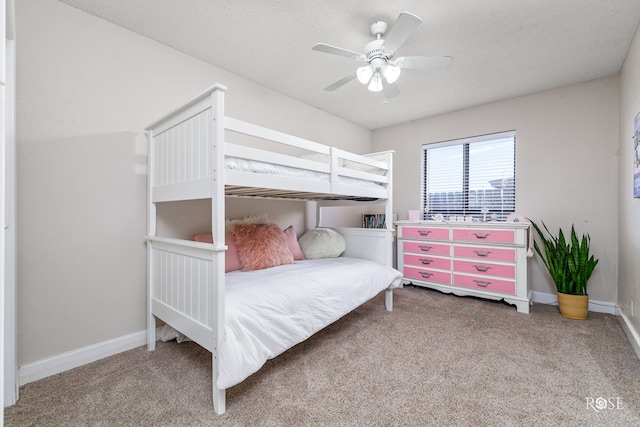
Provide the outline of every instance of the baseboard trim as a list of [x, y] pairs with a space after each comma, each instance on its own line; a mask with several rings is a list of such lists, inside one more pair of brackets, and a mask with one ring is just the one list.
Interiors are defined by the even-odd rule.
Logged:
[[[18, 372], [18, 380], [20, 386], [108, 357], [129, 350], [146, 345], [146, 330], [81, 348], [26, 365], [19, 367]], [[621, 316], [627, 334], [640, 359], [640, 336], [626, 316], [620, 311], [618, 306], [614, 303], [589, 300], [589, 311], [611, 314]], [[533, 302], [544, 304], [557, 305], [557, 296], [553, 294], [533, 292]], [[161, 336], [158, 327], [157, 337]]]
[[536, 292], [534, 290], [532, 298], [533, 302], [538, 303], [552, 305], [557, 305], [557, 296], [556, 294], [552, 294]]
[[146, 331], [141, 331], [135, 333], [81, 348], [19, 367], [18, 372], [18, 380], [20, 386], [93, 362], [126, 351], [142, 346], [146, 344]]
[[[590, 297], [589, 302], [589, 311], [609, 314], [616, 315], [620, 315], [621, 313], [617, 304], [615, 303], [592, 300]], [[533, 302], [537, 303], [553, 305], [557, 305], [558, 303], [557, 295], [555, 294], [542, 293], [538, 292], [533, 292]]]
[[622, 310], [620, 313], [620, 321], [622, 328], [630, 342], [639, 360], [640, 358], [640, 335], [630, 320]]

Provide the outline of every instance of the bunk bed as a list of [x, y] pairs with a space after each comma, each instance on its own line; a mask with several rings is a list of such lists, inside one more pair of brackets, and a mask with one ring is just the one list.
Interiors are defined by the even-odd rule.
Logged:
[[[323, 208], [358, 203], [375, 203], [388, 218], [392, 218], [392, 152], [359, 155], [226, 116], [224, 109], [225, 86], [216, 84], [185, 104], [159, 119], [147, 128], [149, 143], [147, 256], [147, 349], [153, 352], [156, 341], [156, 320], [160, 319], [212, 353], [212, 386], [214, 411], [221, 415], [225, 410], [225, 390], [243, 380], [261, 367], [266, 361], [305, 339], [383, 291], [387, 310], [392, 310], [392, 289], [400, 286], [400, 273], [392, 268], [393, 229], [391, 220], [381, 229], [334, 227], [346, 243], [346, 250], [337, 258], [311, 259], [257, 271], [236, 271], [225, 273], [225, 253], [229, 247], [225, 239], [225, 200], [229, 197], [247, 197], [301, 200], [308, 203], [314, 225], [321, 228]], [[157, 235], [157, 213], [158, 203], [204, 199], [211, 200], [211, 243]], [[265, 321], [259, 308], [272, 303], [281, 316], [270, 325], [270, 334], [260, 330]], [[261, 342], [248, 342], [247, 336], [262, 336]]]

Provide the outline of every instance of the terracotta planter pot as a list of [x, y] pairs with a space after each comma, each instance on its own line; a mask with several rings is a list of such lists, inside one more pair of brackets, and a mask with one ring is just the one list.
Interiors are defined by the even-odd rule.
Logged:
[[574, 295], [561, 293], [557, 292], [558, 299], [558, 303], [561, 315], [568, 318], [583, 320], [587, 318], [588, 312], [588, 304], [589, 300], [588, 295]]

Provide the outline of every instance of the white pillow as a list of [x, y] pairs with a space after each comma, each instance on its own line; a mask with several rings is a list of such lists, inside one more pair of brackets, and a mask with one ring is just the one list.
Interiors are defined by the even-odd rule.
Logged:
[[385, 175], [386, 171], [382, 169], [362, 163], [357, 162], [348, 160], [344, 160], [344, 167], [346, 168], [364, 172], [366, 172], [378, 175]]
[[346, 243], [343, 236], [334, 230], [327, 228], [315, 228], [304, 234], [298, 241], [301, 249], [307, 259], [324, 258], [332, 258], [340, 256], [346, 250]]
[[[311, 153], [313, 154], [308, 154], [300, 155], [299, 157], [303, 159], [314, 161], [325, 164], [330, 165], [331, 163], [331, 156], [329, 155], [318, 153]], [[343, 159], [338, 158], [337, 166], [343, 166]]]
[[308, 154], [300, 155], [299, 157], [303, 159], [319, 162], [325, 164], [330, 164], [331, 158], [331, 156], [325, 154], [317, 153], [311, 153], [313, 154]]

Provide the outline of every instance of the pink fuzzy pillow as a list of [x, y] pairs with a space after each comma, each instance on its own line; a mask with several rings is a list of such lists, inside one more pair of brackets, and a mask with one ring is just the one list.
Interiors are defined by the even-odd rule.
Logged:
[[290, 226], [284, 230], [284, 232], [286, 239], [286, 243], [289, 250], [293, 256], [294, 260], [305, 260], [304, 252], [303, 253], [297, 240], [297, 236], [295, 230], [293, 226]]
[[[225, 243], [228, 248], [225, 254], [225, 273], [241, 269], [241, 265], [237, 248], [235, 244], [234, 237], [232, 233], [228, 232], [225, 235]], [[197, 234], [193, 236], [193, 240], [200, 242], [207, 243], [213, 243], [213, 238], [211, 233], [206, 234]]]
[[293, 256], [287, 247], [285, 234], [276, 224], [263, 224], [241, 223], [233, 226], [232, 232], [238, 252], [241, 265], [243, 271], [249, 271], [263, 269], [285, 264], [290, 264], [294, 262]]

